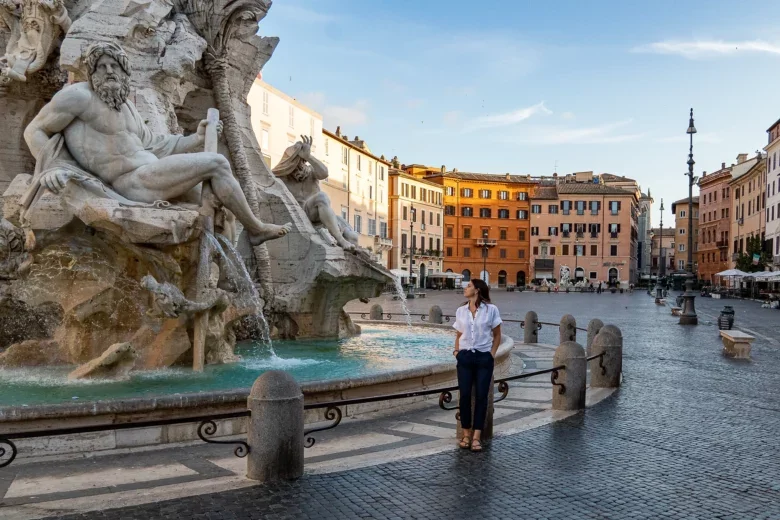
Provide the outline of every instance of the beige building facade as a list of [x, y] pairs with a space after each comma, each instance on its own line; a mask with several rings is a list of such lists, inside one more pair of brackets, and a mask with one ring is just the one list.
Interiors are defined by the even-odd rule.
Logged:
[[[746, 239], [757, 236], [764, 237], [766, 222], [764, 217], [766, 206], [766, 187], [767, 183], [766, 162], [756, 157], [745, 160], [732, 168], [732, 180], [728, 183], [733, 195], [731, 199], [731, 206], [733, 217], [731, 221], [732, 253], [730, 257], [730, 267], [734, 268], [739, 255], [747, 250]], [[743, 167], [738, 169], [737, 165]]]
[[[689, 198], [682, 199], [672, 203], [671, 208], [675, 218], [675, 270], [681, 272], [686, 270], [689, 262], [693, 262], [693, 273], [697, 275], [697, 263], [696, 252], [698, 248], [699, 197], [695, 195], [692, 199], [692, 212], [689, 206]], [[693, 251], [690, 251], [688, 246], [689, 226], [689, 220], [692, 220], [692, 247]]]
[[403, 281], [407, 283], [410, 278], [418, 287], [430, 287], [442, 284], [446, 279], [442, 277], [444, 252], [443, 245], [444, 216], [443, 211], [444, 187], [440, 184], [416, 177], [398, 169], [392, 168], [389, 173], [390, 198], [389, 207], [390, 240], [394, 246], [390, 253], [388, 267], [409, 273], [411, 268], [411, 278], [408, 274]]

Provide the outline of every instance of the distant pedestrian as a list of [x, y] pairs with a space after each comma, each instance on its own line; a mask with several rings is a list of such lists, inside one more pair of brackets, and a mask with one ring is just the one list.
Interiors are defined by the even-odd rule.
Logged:
[[[460, 442], [460, 448], [482, 451], [481, 436], [487, 414], [488, 398], [492, 392], [491, 383], [494, 366], [494, 361], [501, 339], [501, 318], [498, 308], [490, 303], [489, 288], [483, 280], [474, 279], [464, 288], [464, 296], [469, 300], [457, 309], [454, 327], [457, 331], [453, 355], [457, 358], [457, 371], [459, 391], [459, 411], [463, 437]], [[472, 384], [476, 391], [474, 408], [472, 416]]]
[[597, 290], [597, 294], [601, 294], [602, 292], [602, 283], [603, 282], [599, 281], [598, 289]]

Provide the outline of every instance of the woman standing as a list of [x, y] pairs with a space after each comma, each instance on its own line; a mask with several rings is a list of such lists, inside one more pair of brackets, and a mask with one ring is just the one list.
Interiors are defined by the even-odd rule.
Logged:
[[[482, 451], [481, 434], [487, 413], [488, 397], [492, 391], [491, 382], [494, 366], [494, 359], [501, 340], [501, 320], [498, 308], [490, 303], [489, 286], [482, 280], [476, 279], [468, 283], [464, 290], [464, 295], [469, 301], [457, 309], [454, 327], [457, 331], [454, 354], [457, 360], [457, 369], [459, 392], [459, 406], [460, 420], [463, 431], [463, 437], [460, 443], [461, 448], [473, 451]], [[475, 389], [475, 405], [472, 416], [472, 384]]]

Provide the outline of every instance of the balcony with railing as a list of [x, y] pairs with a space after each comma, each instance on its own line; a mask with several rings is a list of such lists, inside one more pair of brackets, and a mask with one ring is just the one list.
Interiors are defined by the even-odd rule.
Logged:
[[619, 237], [619, 233], [617, 232], [610, 232], [610, 238], [613, 239], [618, 239]]
[[376, 252], [381, 251], [387, 251], [393, 248], [393, 244], [392, 239], [380, 236], [381, 235], [374, 235], [374, 249]]
[[773, 257], [773, 265], [778, 266], [780, 266], [780, 255], [777, 255]]
[[495, 239], [483, 238], [479, 238], [477, 239], [476, 240], [476, 244], [481, 247], [484, 246], [490, 247], [494, 247], [497, 245], [497, 241]]
[[728, 248], [728, 241], [724, 240], [719, 240], [717, 241], [716, 242], [716, 247], [721, 248]]

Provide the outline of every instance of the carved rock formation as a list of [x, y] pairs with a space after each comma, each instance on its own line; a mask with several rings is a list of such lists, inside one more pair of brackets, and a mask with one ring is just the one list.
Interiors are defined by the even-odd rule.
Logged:
[[128, 379], [130, 371], [134, 368], [137, 356], [137, 354], [129, 342], [113, 344], [100, 356], [77, 368], [68, 375], [68, 379], [72, 380], [79, 379], [113, 379], [117, 380]]

